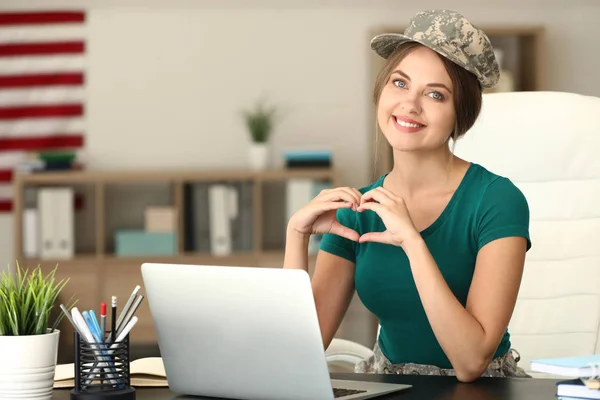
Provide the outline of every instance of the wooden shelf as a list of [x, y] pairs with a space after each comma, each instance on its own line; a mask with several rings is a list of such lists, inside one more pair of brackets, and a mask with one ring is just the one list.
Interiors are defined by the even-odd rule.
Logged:
[[283, 169], [260, 171], [256, 172], [247, 170], [206, 170], [198, 171], [194, 170], [124, 171], [77, 171], [61, 172], [15, 173], [14, 180], [17, 185], [34, 184], [71, 184], [118, 183], [149, 183], [195, 181], [237, 181], [241, 180], [262, 181], [278, 181], [296, 178], [329, 179], [336, 179], [336, 170], [321, 168], [303, 168], [301, 169]]
[[[136, 285], [143, 286], [140, 267], [144, 262], [257, 267], [281, 267], [284, 255], [283, 247], [272, 249], [273, 243], [262, 243], [266, 227], [265, 212], [274, 207], [285, 207], [285, 200], [262, 194], [272, 184], [284, 184], [288, 180], [296, 178], [306, 178], [318, 181], [329, 181], [332, 186], [340, 186], [336, 170], [323, 168], [303, 168], [299, 169], [277, 169], [262, 171], [231, 169], [207, 170], [174, 170], [84, 171], [16, 173], [13, 180], [14, 196], [15, 253], [21, 265], [29, 268], [41, 265], [44, 272], [48, 272], [58, 265], [56, 276], [58, 280], [68, 278], [69, 282], [62, 294], [61, 301], [67, 301], [73, 296], [78, 299], [78, 308], [83, 309], [98, 308], [102, 301], [107, 302], [113, 294], [124, 301]], [[253, 245], [250, 250], [233, 252], [227, 255], [215, 255], [208, 251], [203, 252], [187, 251], [184, 245], [184, 223], [187, 217], [184, 195], [184, 186], [189, 183], [238, 183], [244, 181], [252, 183], [252, 225]], [[30, 189], [42, 188], [50, 186], [71, 187], [81, 190], [85, 188], [85, 209], [75, 214], [80, 218], [86, 213], [85, 222], [75, 223], [75, 236], [79, 236], [77, 229], [95, 237], [88, 238], [85, 250], [76, 249], [75, 256], [69, 259], [26, 258], [23, 253], [23, 212], [25, 208], [25, 192]], [[158, 187], [161, 196], [177, 214], [177, 250], [175, 254], [162, 256], [118, 256], [110, 246], [115, 229], [131, 229], [131, 224], [114, 217], [118, 211], [142, 216], [147, 203], [137, 203], [121, 202], [115, 192], [130, 190], [139, 186]], [[147, 305], [144, 301], [137, 313], [139, 321], [132, 339], [132, 345], [154, 345], [156, 340], [152, 319]], [[61, 335], [61, 346], [72, 346], [72, 335]]]

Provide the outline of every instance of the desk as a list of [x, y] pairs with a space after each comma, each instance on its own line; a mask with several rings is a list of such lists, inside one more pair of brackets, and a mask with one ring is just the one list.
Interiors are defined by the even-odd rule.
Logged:
[[[384, 400], [390, 400], [394, 399], [403, 400], [513, 400], [519, 399], [536, 400], [555, 400], [557, 380], [549, 379], [511, 378], [481, 378], [477, 381], [472, 383], [460, 383], [453, 377], [429, 376], [414, 375], [410, 376], [341, 373], [332, 373], [331, 377], [335, 379], [343, 379], [364, 380], [393, 383], [401, 383], [413, 385], [410, 389], [386, 396], [380, 398]], [[188, 399], [205, 399], [201, 397], [178, 396], [166, 388], [136, 388], [137, 393], [136, 400], [163, 400]], [[52, 400], [70, 400], [70, 390], [64, 389], [55, 389]]]

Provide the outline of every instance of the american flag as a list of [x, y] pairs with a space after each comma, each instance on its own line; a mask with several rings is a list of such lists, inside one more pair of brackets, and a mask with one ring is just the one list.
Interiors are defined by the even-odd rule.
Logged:
[[70, 11], [46, 11], [0, 12], [0, 212], [10, 212], [12, 208], [13, 187], [12, 179], [14, 167], [41, 151], [76, 150], [83, 148], [85, 127], [84, 121], [85, 33], [85, 12]]

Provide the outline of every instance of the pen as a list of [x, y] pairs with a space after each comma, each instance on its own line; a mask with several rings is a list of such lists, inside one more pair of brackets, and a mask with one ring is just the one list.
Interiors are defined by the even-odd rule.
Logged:
[[84, 335], [81, 330], [78, 326], [73, 319], [71, 315], [64, 305], [65, 304], [60, 304], [60, 306], [59, 306], [67, 318], [73, 326], [80, 336], [84, 337]]
[[103, 343], [104, 341], [103, 337], [103, 333], [100, 326], [99, 325], [95, 312], [92, 308], [90, 311], [89, 309], [89, 314], [93, 323], [95, 330], [98, 334], [99, 338], [99, 343]]
[[117, 332], [119, 331], [126, 315], [127, 315], [128, 311], [135, 299], [138, 292], [138, 291], [142, 288], [138, 285], [137, 284], [124, 307], [123, 307], [116, 324], [116, 328]]
[[[138, 317], [134, 316], [124, 327], [121, 332], [117, 338], [117, 341], [121, 341], [125, 339], [125, 338], [130, 332], [133, 327], [138, 321]], [[110, 347], [114, 348], [119, 345], [115, 344]]]
[[83, 316], [80, 312], [77, 307], [73, 307], [71, 311], [72, 316], [74, 321], [77, 325], [82, 333], [85, 340], [89, 343], [94, 343], [94, 339], [92, 334], [88, 326], [85, 321]]
[[101, 305], [100, 318], [100, 328], [102, 336], [102, 342], [105, 342], [106, 328], [106, 303], [102, 301]]
[[100, 343], [102, 342], [101, 337], [101, 333], [100, 335], [99, 329], [100, 328], [96, 329], [96, 325], [97, 323], [98, 322], [94, 323], [93, 318], [90, 312], [86, 310], [81, 313], [82, 316], [93, 338], [93, 342]]
[[131, 320], [134, 314], [138, 308], [144, 297], [143, 295], [139, 295], [131, 308], [124, 319], [123, 319], [121, 324], [121, 328], [117, 330], [117, 336], [119, 336], [128, 322]]
[[117, 304], [117, 298], [116, 296], [112, 296], [111, 301], [112, 310], [111, 321], [111, 342], [115, 342], [116, 328], [116, 324]]

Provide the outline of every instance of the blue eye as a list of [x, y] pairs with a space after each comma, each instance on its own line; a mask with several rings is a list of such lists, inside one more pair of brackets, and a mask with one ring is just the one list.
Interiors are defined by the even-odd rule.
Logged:
[[394, 85], [395, 85], [400, 88], [405, 88], [406, 86], [405, 82], [401, 80], [395, 80], [393, 81]]
[[428, 94], [434, 99], [437, 100], [443, 100], [444, 98], [444, 97], [441, 93], [437, 92], [432, 92]]

